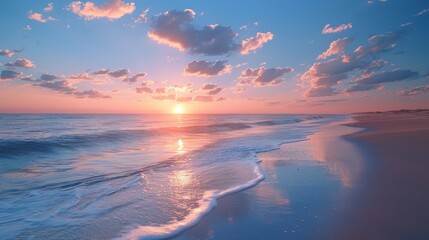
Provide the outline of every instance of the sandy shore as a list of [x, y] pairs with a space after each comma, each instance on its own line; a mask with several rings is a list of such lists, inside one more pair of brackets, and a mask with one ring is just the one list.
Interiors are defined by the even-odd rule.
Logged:
[[369, 130], [353, 134], [346, 137], [366, 148], [370, 153], [370, 158], [366, 160], [367, 166], [364, 170], [365, 174], [352, 196], [351, 207], [344, 210], [341, 215], [341, 225], [333, 231], [335, 239], [429, 239], [429, 111], [400, 111], [396, 112], [365, 114], [360, 114], [354, 117], [358, 121], [351, 126], [369, 128]]
[[206, 216], [195, 226], [172, 239], [336, 239], [366, 239], [382, 240], [399, 239], [429, 239], [429, 112], [413, 112], [370, 113], [355, 115], [353, 122], [329, 125], [324, 127], [307, 141], [285, 144], [277, 150], [258, 155], [263, 160], [261, 166], [266, 176], [265, 180], [253, 188], [221, 198], [218, 202], [218, 206]]

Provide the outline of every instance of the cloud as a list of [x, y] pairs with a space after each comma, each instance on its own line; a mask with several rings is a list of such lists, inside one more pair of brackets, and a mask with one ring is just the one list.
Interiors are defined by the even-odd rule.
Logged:
[[136, 88], [136, 92], [139, 93], [153, 93], [153, 90], [152, 89], [148, 87], [143, 84], [142, 85], [142, 86], [138, 88]]
[[423, 9], [423, 10], [416, 14], [416, 16], [425, 15], [423, 14], [429, 13], [429, 8], [425, 9]]
[[348, 44], [353, 41], [353, 39], [348, 37], [345, 37], [347, 38], [338, 39], [332, 42], [327, 50], [318, 56], [317, 59], [325, 59], [330, 56], [343, 53]]
[[165, 94], [166, 92], [166, 88], [164, 87], [159, 87], [161, 88], [156, 88], [155, 91], [156, 93], [161, 94]]
[[176, 95], [174, 94], [171, 94], [167, 95], [161, 95], [153, 96], [152, 98], [156, 100], [176, 100]]
[[151, 25], [151, 29], [148, 33], [148, 36], [152, 39], [160, 43], [169, 45], [169, 46], [177, 48], [182, 51], [188, 50], [192, 54], [215, 55], [220, 55], [227, 54], [239, 49], [239, 44], [235, 43], [234, 40], [237, 35], [230, 26], [221, 26], [216, 24], [212, 25], [208, 25], [200, 29], [191, 24], [195, 17], [195, 12], [189, 8], [182, 11], [173, 10], [159, 14], [152, 18]]
[[91, 76], [90, 77], [88, 73], [80, 73], [82, 74], [73, 75], [69, 76], [68, 79], [73, 80], [90, 80], [92, 79]]
[[382, 85], [377, 84], [371, 85], [362, 85], [359, 84], [355, 85], [351, 87], [346, 90], [347, 93], [355, 92], [368, 91], [379, 88]]
[[368, 46], [360, 46], [356, 48], [353, 54], [358, 59], [367, 57], [373, 55], [388, 51], [396, 47], [398, 40], [403, 37], [409, 33], [411, 29], [411, 25], [405, 25], [396, 31], [388, 32], [384, 34], [374, 35], [368, 39]]
[[280, 105], [283, 103], [280, 101], [271, 101], [273, 102], [268, 102], [264, 103], [264, 106], [269, 106], [267, 107]]
[[210, 102], [214, 101], [213, 96], [205, 96], [199, 95], [195, 97], [194, 97], [193, 101], [206, 102]]
[[232, 66], [230, 65], [225, 65], [226, 61], [218, 61], [214, 62], [204, 61], [205, 60], [199, 61], [195, 60], [190, 63], [189, 63], [184, 71], [184, 75], [193, 75], [201, 77], [207, 77], [216, 76], [231, 72]]
[[222, 91], [224, 89], [220, 87], [219, 88], [217, 84], [209, 83], [207, 83], [205, 84], [201, 87], [201, 90], [206, 91], [207, 91], [208, 96], [209, 95], [216, 95]]
[[66, 94], [73, 94], [73, 93], [76, 89], [71, 83], [65, 80], [59, 80], [61, 81], [49, 82], [44, 82], [37, 84], [34, 85], [37, 86], [49, 89], [58, 92]]
[[345, 98], [341, 98], [343, 99], [332, 99], [324, 100], [320, 100], [317, 102], [327, 103], [342, 102], [349, 100]]
[[[368, 2], [368, 4], [372, 4], [375, 3], [373, 2], [377, 0], [368, 0], [367, 4]], [[383, 3], [388, 1], [386, 0], [380, 0], [377, 2], [383, 2]]]
[[354, 61], [344, 60], [344, 57], [340, 56], [333, 59], [327, 61], [314, 63], [301, 77], [301, 79], [310, 81], [313, 87], [331, 86], [330, 87], [335, 85], [340, 81], [344, 80], [348, 78], [348, 73], [354, 70], [358, 69], [362, 69], [368, 66], [369, 63], [361, 61]]
[[264, 33], [258, 32], [256, 36], [255, 37], [251, 37], [247, 39], [242, 41], [240, 53], [241, 51], [241, 54], [247, 54], [252, 51], [254, 51], [259, 48], [261, 48], [264, 44], [265, 43], [273, 39], [274, 35], [270, 32]]
[[21, 75], [23, 74], [21, 73], [9, 70], [2, 70], [0, 74], [0, 79], [5, 80], [9, 80], [20, 76]]
[[136, 82], [142, 78], [143, 78], [148, 74], [144, 73], [138, 73], [131, 77], [127, 77], [123, 79], [123, 82], [127, 82], [132, 83]]
[[308, 91], [306, 92], [306, 96], [309, 97], [318, 97], [333, 96], [338, 94], [339, 92], [330, 86], [321, 86], [319, 87], [313, 87]]
[[4, 49], [0, 49], [0, 56], [4, 56], [11, 57], [16, 53], [21, 51], [19, 50], [14, 50]]
[[43, 17], [43, 14], [30, 11], [28, 15], [28, 18], [32, 20], [39, 21], [37, 22], [45, 23], [49, 21], [53, 21], [56, 19], [51, 17], [50, 16], [46, 18]]
[[206, 94], [211, 95], [216, 95], [222, 91], [224, 89], [219, 87], [217, 88], [216, 88], [212, 90], [208, 91], [208, 93]]
[[92, 2], [88, 2], [84, 3], [80, 1], [72, 2], [69, 6], [68, 10], [80, 16], [87, 20], [90, 20], [102, 18], [107, 18], [110, 20], [115, 20], [120, 18], [127, 14], [133, 13], [135, 9], [135, 3], [131, 2], [132, 3], [126, 3], [119, 0], [113, 0], [108, 3], [101, 6], [97, 6]]
[[[284, 80], [280, 79], [287, 73], [289, 73], [293, 71], [293, 69], [289, 67], [281, 68], [265, 68], [265, 66], [259, 66], [261, 67], [255, 69], [251, 68], [248, 68], [242, 71], [240, 78], [246, 78], [239, 83], [244, 84], [248, 84], [253, 83], [259, 86], [270, 85], [275, 85], [280, 83]], [[248, 78], [252, 78], [254, 80], [246, 79]]]
[[99, 98], [111, 98], [111, 96], [109, 95], [107, 95], [97, 90], [91, 89], [90, 90], [82, 91], [76, 91], [72, 94], [78, 98], [94, 98], [92, 99]]
[[146, 23], [148, 20], [147, 15], [149, 11], [149, 8], [146, 9], [140, 14], [138, 18], [133, 21], [136, 23]]
[[[242, 87], [238, 87], [234, 89], [234, 93], [237, 94], [239, 94], [247, 90], [245, 89], [247, 88]], [[245, 83], [241, 83], [240, 81], [241, 86], [242, 85], [247, 84]]]
[[109, 71], [108, 69], [101, 69], [93, 73], [95, 75], [106, 75], [110, 72]]
[[133, 76], [129, 77], [130, 72], [129, 70], [124, 68], [125, 69], [118, 69], [114, 71], [111, 71], [107, 69], [101, 69], [95, 72], [93, 72], [93, 75], [100, 76], [100, 75], [103, 76], [107, 75], [114, 78], [122, 78], [122, 80], [123, 82], [134, 83], [145, 77], [148, 74], [144, 73], [140, 73], [136, 74]]
[[211, 83], [206, 83], [200, 88], [203, 90], [212, 90], [214, 89], [219, 85]]
[[128, 69], [119, 69], [112, 72], [109, 72], [108, 75], [115, 78], [119, 78], [124, 77], [128, 75], [130, 73]]
[[419, 72], [408, 70], [401, 70], [397, 69], [392, 71], [383, 72], [375, 74], [367, 74], [353, 82], [357, 85], [355, 85], [345, 91], [347, 92], [366, 91], [378, 88], [384, 83], [394, 82], [418, 79], [420, 75]]
[[193, 84], [190, 81], [189, 83], [178, 85], [180, 84], [176, 84], [167, 88], [172, 89], [176, 92], [193, 92], [196, 90], [191, 88]]
[[[363, 76], [367, 76], [373, 72], [379, 70], [388, 63], [384, 60], [376, 59], [380, 53], [389, 51], [395, 47], [399, 39], [404, 36], [409, 32], [409, 27], [407, 26], [395, 31], [373, 36], [368, 39], [368, 45], [358, 47], [355, 51], [350, 54], [344, 54], [329, 60], [315, 63], [301, 76], [301, 80], [308, 81], [311, 83], [311, 89], [306, 94], [307, 97], [313, 97], [332, 96], [341, 92], [336, 90], [335, 91], [334, 87], [344, 81], [348, 80], [351, 73], [359, 74]], [[377, 88], [377, 83], [370, 86], [355, 86], [348, 89], [349, 92], [354, 91], [358, 91], [369, 90]]]
[[248, 39], [243, 40], [241, 44], [236, 42], [235, 39], [238, 35], [230, 26], [222, 26], [217, 24], [207, 25], [202, 28], [199, 28], [192, 24], [196, 14], [192, 9], [186, 9], [182, 11], [172, 10], [154, 16], [151, 20], [151, 28], [147, 35], [159, 43], [168, 45], [183, 51], [187, 50], [191, 54], [216, 55], [220, 55], [229, 54], [233, 52], [239, 51], [244, 54], [261, 47], [266, 42], [272, 39], [273, 34], [269, 32], [265, 33], [257, 33], [256, 37], [252, 37]]
[[30, 31], [32, 29], [30, 25], [26, 25], [23, 29], [25, 31]]
[[48, 3], [48, 4], [44, 9], [43, 8], [44, 12], [49, 12], [53, 11], [54, 8], [53, 3]]
[[32, 82], [36, 82], [36, 79], [33, 78], [32, 75], [27, 75], [29, 76], [24, 76], [20, 77], [20, 80]]
[[350, 28], [352, 28], [352, 24], [350, 23], [346, 23], [348, 24], [341, 24], [341, 25], [337, 27], [333, 27], [329, 24], [325, 25], [325, 26], [322, 31], [323, 34], [336, 33], [344, 31]]
[[404, 90], [400, 92], [400, 95], [405, 96], [412, 96], [427, 93], [429, 93], [429, 83], [428, 85], [420, 86], [417, 87], [409, 90]]
[[39, 80], [44, 81], [52, 81], [60, 78], [59, 76], [48, 74], [42, 74], [39, 79]]
[[188, 102], [192, 101], [193, 98], [190, 96], [187, 96], [183, 97], [177, 97], [176, 100], [178, 102]]
[[75, 86], [70, 82], [65, 80], [62, 80], [58, 81], [47, 81], [40, 83], [34, 84], [34, 86], [36, 86], [49, 89], [55, 91], [59, 93], [73, 95], [74, 97], [81, 98], [111, 98], [111, 96], [102, 93], [102, 92], [93, 89], [81, 91], [77, 91]]
[[10, 62], [3, 65], [10, 68], [33, 68], [36, 66], [30, 61], [32, 60], [18, 58], [15, 62]]

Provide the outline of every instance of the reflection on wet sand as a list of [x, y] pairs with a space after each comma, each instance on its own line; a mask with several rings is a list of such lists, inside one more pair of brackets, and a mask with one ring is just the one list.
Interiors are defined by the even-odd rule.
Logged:
[[317, 239], [332, 222], [333, 218], [339, 214], [341, 207], [347, 200], [349, 191], [359, 179], [362, 166], [362, 156], [355, 146], [339, 136], [352, 133], [360, 129], [338, 125], [326, 126], [320, 131], [311, 136], [309, 140], [305, 141], [284, 144], [277, 150], [261, 153], [257, 157], [262, 160], [260, 164], [266, 177], [264, 181], [250, 189], [223, 197], [218, 200], [218, 206], [206, 216], [196, 226], [171, 239], [270, 239], [274, 236], [278, 239]]
[[361, 172], [363, 161], [363, 157], [361, 153], [352, 143], [344, 139], [337, 137], [340, 136], [351, 134], [360, 130], [359, 128], [353, 128], [342, 125], [344, 122], [340, 124], [336, 123], [323, 128], [323, 130], [312, 135], [308, 141], [303, 141], [285, 144], [278, 150], [259, 154], [259, 156], [263, 161], [263, 167], [269, 169], [275, 168], [279, 160], [284, 160], [301, 165], [314, 164], [312, 161], [319, 162], [326, 166], [330, 173], [338, 177], [341, 181], [344, 187], [352, 187]]

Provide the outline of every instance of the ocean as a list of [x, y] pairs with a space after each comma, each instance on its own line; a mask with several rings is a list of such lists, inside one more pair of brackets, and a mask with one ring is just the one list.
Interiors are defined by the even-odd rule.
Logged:
[[347, 115], [84, 115], [62, 114], [0, 114], [0, 239], [160, 239], [172, 236], [195, 224], [216, 205], [216, 199], [224, 195], [252, 187], [264, 179], [264, 173], [258, 165], [257, 153], [278, 149], [281, 144], [306, 140], [322, 126], [346, 119]]

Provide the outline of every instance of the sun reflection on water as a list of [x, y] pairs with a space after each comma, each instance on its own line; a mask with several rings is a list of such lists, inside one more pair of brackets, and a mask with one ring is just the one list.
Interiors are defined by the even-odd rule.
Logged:
[[177, 140], [177, 152], [178, 154], [182, 154], [185, 153], [184, 146], [184, 142], [182, 138], [181, 138]]

